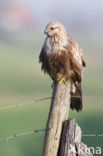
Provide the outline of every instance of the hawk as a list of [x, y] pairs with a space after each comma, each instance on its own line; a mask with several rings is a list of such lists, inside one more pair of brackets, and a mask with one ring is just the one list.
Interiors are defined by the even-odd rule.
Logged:
[[46, 38], [40, 54], [39, 57], [39, 61], [42, 65], [41, 64], [41, 68], [44, 72], [45, 73], [49, 74], [53, 81], [53, 82], [57, 81], [59, 84], [64, 82], [65, 84], [68, 79], [71, 80], [72, 83], [71, 88], [71, 101], [70, 106], [73, 111], [74, 109], [78, 111], [82, 110], [82, 90], [81, 86], [83, 74], [83, 70], [86, 65], [82, 53], [82, 51], [79, 45], [73, 40], [69, 36], [65, 28], [61, 23], [57, 22], [50, 22], [46, 27], [44, 33], [46, 34]]

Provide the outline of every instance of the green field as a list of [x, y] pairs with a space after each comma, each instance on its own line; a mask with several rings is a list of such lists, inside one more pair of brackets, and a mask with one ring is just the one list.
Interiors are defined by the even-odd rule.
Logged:
[[[49, 77], [43, 74], [40, 69], [40, 65], [38, 63], [38, 58], [39, 54], [42, 44], [43, 40], [34, 39], [33, 36], [28, 36], [22, 35], [17, 38], [15, 42], [9, 43], [0, 42], [0, 64], [1, 62], [0, 69], [0, 107], [8, 105], [16, 104], [33, 100], [45, 97], [50, 97], [52, 93], [51, 86], [52, 82]], [[49, 110], [50, 100], [45, 100], [47, 101], [42, 101], [38, 103], [35, 103], [16, 108], [9, 109], [0, 111], [0, 138], [11, 136], [11, 135], [27, 131], [30, 131], [34, 129], [40, 129], [45, 128]], [[80, 38], [80, 43], [84, 46], [85, 56], [87, 63], [87, 67], [85, 71], [83, 82], [83, 95], [92, 96], [102, 96], [103, 90], [103, 68], [102, 57], [103, 59], [102, 49], [97, 53], [95, 48], [89, 47], [89, 43], [85, 45]], [[75, 118], [78, 123], [81, 127], [84, 134], [103, 134], [103, 122], [102, 124], [103, 116], [103, 98], [85, 97], [83, 99], [84, 104], [84, 108], [82, 112], [78, 114], [74, 111], [70, 111], [70, 117]], [[12, 139], [7, 142], [0, 142], [0, 156], [41, 156], [44, 136], [44, 131], [39, 133], [32, 134], [25, 136], [23, 136]], [[93, 146], [95, 147], [99, 146], [103, 148], [103, 137], [83, 137], [83, 142], [89, 146]]]

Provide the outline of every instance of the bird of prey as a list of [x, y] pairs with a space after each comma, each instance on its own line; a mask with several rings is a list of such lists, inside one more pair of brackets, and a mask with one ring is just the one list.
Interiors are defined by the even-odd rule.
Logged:
[[86, 65], [86, 64], [83, 57], [82, 51], [79, 45], [73, 40], [71, 38], [68, 34], [65, 28], [61, 23], [57, 22], [50, 22], [46, 27], [44, 33], [46, 34], [46, 38], [40, 54], [39, 57], [39, 61], [42, 65], [41, 64], [41, 68], [44, 72], [45, 73], [49, 74], [53, 81], [53, 82], [57, 81], [59, 85], [61, 83], [66, 83], [68, 79], [71, 80], [72, 83], [71, 88], [71, 101], [70, 106], [73, 111], [74, 109], [78, 111], [82, 110], [82, 90], [81, 86], [83, 74], [83, 70]]

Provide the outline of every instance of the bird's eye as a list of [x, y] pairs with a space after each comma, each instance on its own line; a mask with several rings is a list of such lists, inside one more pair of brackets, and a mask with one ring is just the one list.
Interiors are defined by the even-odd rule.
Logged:
[[53, 26], [52, 28], [51, 26], [51, 30], [54, 30]]

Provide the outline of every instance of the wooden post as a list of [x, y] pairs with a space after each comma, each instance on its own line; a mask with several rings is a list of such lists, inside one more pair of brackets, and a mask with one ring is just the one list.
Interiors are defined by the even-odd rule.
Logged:
[[[75, 137], [75, 124], [74, 120], [69, 120], [71, 121], [68, 120], [64, 122], [63, 125], [63, 129], [61, 137], [61, 142], [59, 154], [61, 156], [69, 156], [71, 153], [70, 154], [70, 149], [71, 147], [75, 149], [75, 145], [74, 141]], [[72, 156], [76, 156], [76, 155], [75, 151], [74, 153], [72, 152]]]
[[59, 152], [58, 156], [93, 156], [93, 155], [90, 151], [90, 150], [86, 145], [81, 142], [82, 134], [80, 127], [76, 124], [74, 119], [70, 119], [72, 120], [68, 120], [63, 123], [63, 128], [61, 138], [61, 142], [59, 150]]
[[62, 84], [55, 83], [54, 86], [52, 98], [50, 110], [48, 119], [46, 129], [44, 145], [43, 156], [57, 156], [58, 152], [59, 145], [60, 141], [60, 138], [62, 130], [62, 126], [64, 121], [67, 120], [68, 116], [69, 107], [70, 103], [70, 93], [71, 85], [71, 81], [69, 81], [65, 84], [66, 83], [60, 83]]

